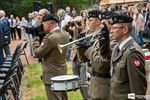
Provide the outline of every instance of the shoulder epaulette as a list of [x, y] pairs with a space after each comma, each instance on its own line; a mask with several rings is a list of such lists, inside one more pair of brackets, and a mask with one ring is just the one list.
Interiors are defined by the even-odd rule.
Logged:
[[132, 43], [130, 46], [129, 44], [129, 50], [131, 51], [136, 49]]
[[47, 37], [51, 35], [53, 33], [49, 33], [45, 36]]

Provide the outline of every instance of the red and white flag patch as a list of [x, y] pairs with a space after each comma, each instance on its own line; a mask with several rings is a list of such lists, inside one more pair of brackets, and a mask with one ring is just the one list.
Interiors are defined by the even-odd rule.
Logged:
[[136, 68], [140, 67], [140, 61], [138, 60], [133, 60], [133, 63]]
[[45, 44], [43, 41], [41, 44], [42, 48]]

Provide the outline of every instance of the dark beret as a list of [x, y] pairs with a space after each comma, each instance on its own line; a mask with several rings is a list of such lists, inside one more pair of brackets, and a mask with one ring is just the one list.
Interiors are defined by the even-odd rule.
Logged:
[[110, 24], [123, 23], [132, 23], [133, 20], [132, 17], [128, 16], [130, 15], [123, 14], [119, 14], [115, 13], [115, 15], [114, 13], [112, 17], [111, 15], [110, 21], [109, 19]]
[[93, 11], [89, 11], [88, 14], [88, 18], [94, 17], [95, 18], [99, 18], [100, 11], [98, 10], [91, 10]]
[[109, 11], [103, 11], [105, 12], [101, 12], [99, 15], [99, 19], [101, 20], [106, 19], [110, 19], [113, 15], [115, 13], [113, 13]]
[[43, 22], [53, 20], [57, 22], [58, 23], [57, 17], [56, 19], [54, 16], [53, 16], [49, 14], [44, 16], [43, 16], [42, 20]]

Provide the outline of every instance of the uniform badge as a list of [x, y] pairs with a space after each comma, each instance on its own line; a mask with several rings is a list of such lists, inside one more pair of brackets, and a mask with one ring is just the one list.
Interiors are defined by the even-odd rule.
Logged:
[[43, 41], [41, 44], [42, 48], [45, 44]]
[[133, 63], [136, 68], [140, 67], [140, 61], [138, 60], [133, 60]]

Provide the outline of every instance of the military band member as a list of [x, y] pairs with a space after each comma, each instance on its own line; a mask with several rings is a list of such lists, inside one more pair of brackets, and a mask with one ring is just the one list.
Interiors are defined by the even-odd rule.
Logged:
[[92, 74], [90, 82], [89, 91], [88, 90], [91, 99], [94, 100], [102, 100], [100, 99], [107, 100], [109, 98], [109, 94], [110, 88], [109, 90], [110, 82], [110, 55], [109, 43], [110, 41], [109, 36], [109, 32], [106, 25], [104, 23], [102, 27], [101, 26], [101, 21], [100, 16], [99, 18], [100, 12], [97, 10], [91, 10], [93, 11], [89, 11], [88, 16], [88, 23], [89, 27], [92, 32], [98, 32], [99, 34], [97, 38], [95, 38], [95, 41], [93, 45], [91, 47], [90, 43], [88, 43], [89, 41], [85, 42], [87, 43], [83, 45], [81, 45], [81, 47], [85, 47], [87, 50], [85, 51], [85, 55], [90, 61], [92, 65], [91, 66], [92, 70], [91, 74]]
[[[115, 14], [110, 20], [110, 22], [114, 25], [112, 25], [110, 33], [111, 33], [113, 37], [118, 43], [114, 48], [112, 53], [111, 60], [112, 76], [111, 81], [111, 85], [110, 100], [127, 100], [128, 98], [128, 94], [133, 93], [135, 93], [135, 95], [145, 95], [146, 93], [147, 85], [145, 67], [145, 61], [144, 56], [142, 52], [142, 50], [138, 44], [132, 39], [130, 35], [132, 27], [132, 21], [133, 19], [127, 15], [121, 15]], [[136, 100], [141, 98], [137, 98], [136, 96]], [[144, 98], [141, 99], [144, 100]]]
[[[71, 49], [70, 58], [70, 59], [72, 63], [72, 68], [73, 74], [78, 75], [80, 78], [80, 91], [82, 96], [84, 100], [88, 100], [89, 99], [88, 90], [88, 83], [89, 83], [87, 75], [86, 76], [87, 70], [87, 66], [86, 62], [84, 62], [87, 59], [85, 58], [83, 62], [83, 58], [83, 56], [81, 61], [80, 57], [82, 56], [79, 56], [79, 52], [77, 51], [80, 49], [76, 49], [79, 48], [75, 45], [72, 45]], [[84, 29], [85, 25], [84, 24], [86, 23], [83, 23], [83, 18], [80, 16], [78, 16], [73, 19], [75, 20], [73, 20], [67, 24], [63, 27], [63, 30], [67, 31], [72, 37], [73, 41], [75, 39], [81, 38], [81, 36], [85, 35]], [[80, 50], [80, 53], [82, 53], [84, 56], [83, 50]]]
[[53, 92], [51, 89], [51, 83], [50, 79], [55, 76], [63, 75], [67, 74], [66, 56], [66, 49], [63, 49], [63, 53], [61, 54], [58, 49], [57, 46], [58, 43], [63, 44], [65, 44], [69, 42], [69, 34], [60, 29], [60, 27], [58, 27], [58, 23], [57, 19], [49, 15], [47, 15], [43, 17], [43, 23], [44, 33], [46, 33], [46, 35], [43, 39], [41, 45], [39, 42], [39, 37], [35, 36], [34, 37], [33, 44], [35, 56], [38, 58], [42, 58], [42, 68], [43, 70], [42, 79], [44, 83], [45, 88], [48, 99], [49, 100], [67, 100], [67, 96], [66, 92]]

